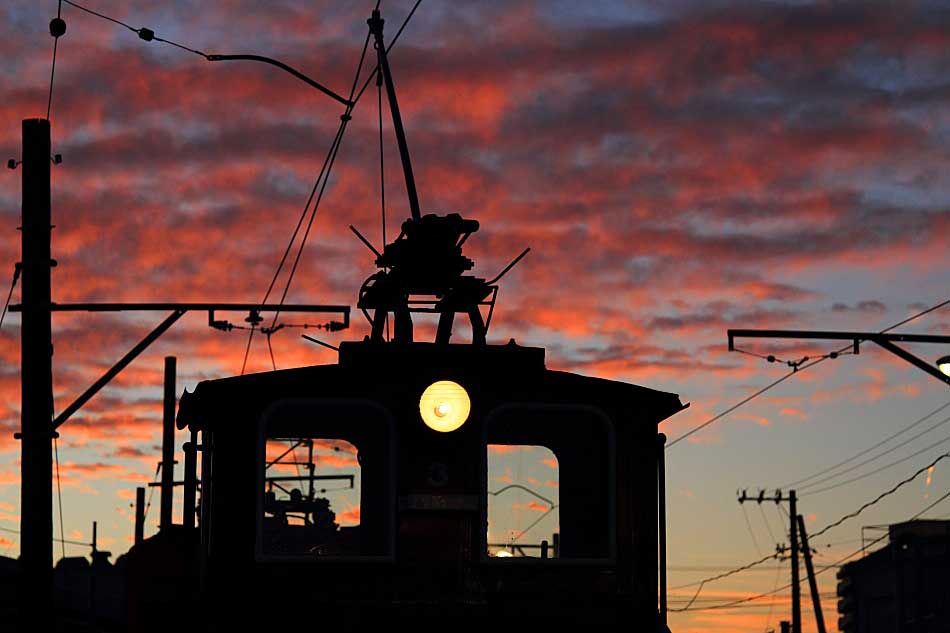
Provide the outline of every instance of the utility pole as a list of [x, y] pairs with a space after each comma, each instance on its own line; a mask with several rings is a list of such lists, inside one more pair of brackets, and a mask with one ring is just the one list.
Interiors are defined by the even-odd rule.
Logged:
[[797, 506], [796, 491], [790, 490], [788, 495], [790, 522], [791, 560], [792, 604], [792, 633], [801, 633], [801, 619], [800, 586], [798, 557], [799, 549], [798, 537]]
[[777, 504], [784, 502], [789, 502], [789, 515], [790, 521], [789, 530], [791, 545], [791, 577], [792, 599], [792, 610], [791, 633], [801, 633], [801, 618], [798, 555], [799, 550], [798, 541], [797, 498], [795, 490], [790, 490], [787, 496], [784, 496], [781, 490], [776, 490], [774, 496], [766, 497], [765, 491], [761, 489], [757, 496], [750, 497], [744, 489], [738, 498], [739, 504], [749, 501], [755, 501], [760, 504], [764, 501], [772, 501]]
[[176, 357], [169, 356], [164, 359], [163, 431], [162, 442], [161, 482], [160, 530], [164, 530], [172, 524], [172, 512], [174, 488], [175, 413], [176, 407]]
[[145, 505], [145, 487], [136, 487], [136, 494], [134, 536], [134, 544], [138, 544], [142, 542], [144, 537]]
[[22, 441], [20, 583], [21, 630], [52, 630], [52, 446], [53, 428], [51, 309], [51, 198], [50, 189], [51, 139], [50, 122], [46, 119], [25, 119], [22, 123], [22, 244], [21, 407], [21, 430], [16, 437]]
[[[184, 444], [184, 480], [183, 503], [183, 525], [187, 528], [194, 528], [196, 515], [197, 461], [198, 443], [196, 431], [191, 431], [190, 440]], [[311, 491], [313, 486], [313, 482], [311, 478]]]
[[820, 601], [820, 597], [811, 557], [811, 551], [809, 545], [803, 517], [798, 515], [797, 520], [800, 531], [801, 544], [807, 572], [812, 599], [818, 633], [826, 633], [826, 630]]

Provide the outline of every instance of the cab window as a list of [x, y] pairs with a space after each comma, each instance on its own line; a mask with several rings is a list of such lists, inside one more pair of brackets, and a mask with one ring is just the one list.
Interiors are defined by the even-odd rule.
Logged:
[[551, 450], [545, 446], [489, 444], [487, 454], [489, 475], [487, 497], [488, 532], [488, 556], [495, 557], [557, 558], [559, 554], [559, 483], [557, 458]]
[[502, 406], [486, 418], [484, 442], [485, 547], [483, 551], [491, 560], [510, 559], [601, 559], [613, 557], [615, 548], [614, 507], [614, 442], [612, 426], [605, 415], [592, 407], [524, 404]]
[[385, 413], [367, 403], [324, 401], [283, 403], [264, 420], [259, 466], [258, 553], [263, 558], [323, 559], [345, 557], [385, 556], [391, 553], [391, 529], [390, 423]]

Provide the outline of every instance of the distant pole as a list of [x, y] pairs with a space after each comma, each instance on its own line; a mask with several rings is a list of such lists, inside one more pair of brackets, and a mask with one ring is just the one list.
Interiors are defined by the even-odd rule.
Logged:
[[174, 491], [174, 452], [176, 389], [176, 357], [165, 357], [164, 362], [163, 434], [162, 442], [160, 529], [164, 529], [172, 524], [172, 507]]
[[187, 528], [194, 528], [195, 524], [195, 518], [197, 478], [196, 476], [197, 464], [197, 432], [192, 430], [190, 440], [184, 446], [184, 478], [183, 501], [183, 525]]
[[92, 529], [92, 551], [94, 555], [97, 551], [97, 522], [93, 520]]
[[798, 514], [797, 519], [800, 532], [802, 550], [809, 582], [818, 633], [826, 633], [826, 631], [815, 574], [814, 571], [809, 544], [803, 517]]
[[50, 182], [51, 147], [50, 122], [45, 119], [25, 119], [22, 123], [22, 233], [21, 297], [22, 309], [21, 342], [21, 430], [18, 436], [21, 441], [21, 533], [20, 546], [22, 630], [52, 630], [52, 432], [53, 401], [52, 390], [51, 287], [51, 205]]
[[142, 542], [144, 537], [145, 507], [145, 487], [136, 487], [135, 523], [134, 544], [138, 544]]
[[801, 633], [801, 615], [798, 556], [799, 551], [798, 542], [797, 504], [796, 492], [790, 489], [789, 494], [790, 526], [791, 555], [792, 609], [792, 633]]
[[749, 496], [744, 489], [738, 498], [740, 504], [750, 501], [754, 501], [760, 504], [764, 501], [773, 501], [777, 504], [784, 502], [789, 502], [791, 553], [792, 620], [791, 625], [791, 633], [801, 633], [801, 618], [798, 557], [799, 547], [797, 512], [797, 498], [795, 490], [789, 490], [788, 495], [784, 496], [781, 490], [776, 490], [774, 497], [766, 497], [764, 491], [760, 491], [757, 495]]

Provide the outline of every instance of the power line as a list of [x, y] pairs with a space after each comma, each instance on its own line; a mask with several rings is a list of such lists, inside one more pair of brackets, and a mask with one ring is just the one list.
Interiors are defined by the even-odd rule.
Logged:
[[[791, 587], [793, 583], [789, 583], [784, 586], [771, 591], [740, 599], [719, 605], [713, 605], [694, 608], [686, 607], [668, 610], [672, 612], [697, 611], [709, 610], [730, 609], [740, 605], [772, 595]], [[846, 561], [854, 557], [863, 553], [868, 547], [872, 546], [888, 537], [889, 533], [885, 533], [860, 549], [853, 552], [837, 560], [830, 564], [819, 569], [815, 573], [816, 576], [832, 569], [836, 568]], [[913, 521], [947, 498], [950, 498], [950, 490], [945, 495], [908, 519], [907, 521]]]
[[71, 0], [60, 0], [82, 11], [97, 17], [117, 24], [137, 34], [139, 38], [147, 42], [151, 41], [155, 41], [168, 44], [175, 47], [200, 56], [209, 60], [209, 56], [200, 51], [184, 45], [164, 38], [158, 37], [153, 30], [146, 27], [136, 28], [122, 21], [102, 13], [93, 10], [79, 4]]
[[[770, 523], [761, 504], [757, 504], [760, 513], [763, 521], [765, 525], [773, 544], [778, 542], [775, 537], [773, 532], [771, 529]], [[744, 504], [739, 504], [744, 508]]]
[[935, 465], [942, 460], [950, 456], [950, 452], [941, 455], [934, 460], [928, 465], [918, 470], [914, 474], [898, 483], [888, 490], [882, 493], [872, 500], [864, 504], [855, 511], [844, 516], [815, 533], [809, 536], [814, 539], [847, 520], [856, 517], [866, 509], [876, 504], [886, 497], [892, 494], [927, 470]]
[[762, 551], [757, 540], [748, 517], [744, 504], [740, 504], [740, 505], [745, 523], [754, 546], [757, 552], [761, 555]]
[[[60, 472], [60, 466], [58, 452], [58, 438], [54, 435], [53, 441], [54, 445], [54, 450], [56, 471], [56, 477], [58, 504], [60, 529], [61, 537], [65, 539], [63, 510], [62, 501], [62, 494]], [[65, 557], [65, 542], [62, 543], [62, 556]]]
[[857, 453], [846, 459], [831, 466], [825, 468], [809, 476], [778, 487], [781, 488], [789, 488], [793, 487], [820, 476], [852, 461], [885, 444], [891, 440], [916, 427], [946, 408], [950, 405], [950, 400], [934, 410], [919, 418], [904, 428], [882, 440], [872, 446]]
[[[350, 104], [341, 118], [341, 124], [325, 164], [326, 170], [315, 201], [305, 230], [279, 302], [282, 306], [288, 293], [297, 269], [317, 212], [329, 180], [329, 175], [334, 163], [342, 141], [342, 137], [356, 104], [369, 82], [379, 71], [378, 67], [367, 79], [358, 96], [354, 97], [368, 46], [369, 33], [364, 44], [358, 67], [350, 90], [349, 99]], [[421, 0], [417, 1], [405, 19], [394, 37], [386, 48], [387, 54], [398, 39], [420, 4]], [[280, 313], [276, 311], [272, 325], [275, 325]], [[307, 211], [305, 207], [304, 216]]]
[[[768, 631], [771, 623], [771, 619], [773, 612], [774, 606], [774, 602], [771, 602], [769, 605], [768, 613], [767, 613], [765, 626], [763, 627], [763, 631]], [[780, 566], [776, 568], [776, 572], [773, 583], [773, 590], [777, 589], [779, 585], [780, 581], [780, 573], [782, 568]]]
[[63, 0], [58, 1], [57, 16], [50, 24], [50, 32], [54, 39], [54, 45], [52, 57], [51, 72], [46, 119], [49, 120], [51, 111], [51, 105], [54, 81], [59, 37], [65, 33], [65, 23], [61, 18], [62, 4]]
[[[852, 348], [852, 344], [843, 347], [836, 351], [820, 357], [813, 361], [801, 366], [796, 366], [792, 371], [769, 384], [736, 404], [682, 435], [666, 444], [667, 449], [730, 413], [751, 400], [766, 392], [797, 373], [814, 366], [830, 358], [834, 358]], [[950, 298], [938, 304], [926, 309], [880, 331], [883, 334], [944, 306], [950, 304]]]
[[[282, 306], [285, 299], [294, 275], [320, 201], [329, 178], [329, 173], [354, 106], [353, 95], [361, 73], [370, 36], [367, 32], [350, 93], [350, 102], [341, 118], [341, 122], [334, 138], [321, 166], [320, 170], [281, 259], [262, 300], [260, 304], [266, 303], [286, 262], [312, 204], [314, 205], [308, 225], [283, 292], [280, 303]], [[241, 372], [243, 376], [254, 333], [252, 328], [249, 334]], [[279, 315], [279, 311], [274, 314], [271, 329], [275, 327]], [[320, 195], [314, 204], [314, 198], [319, 187]]]
[[1, 314], [0, 315], [0, 327], [2, 327], [3, 322], [8, 311], [10, 301], [21, 272], [21, 263], [17, 262], [15, 268], [10, 289]]
[[807, 492], [804, 496], [819, 494], [828, 491], [847, 485], [874, 475], [898, 465], [947, 442], [950, 441], [950, 435], [941, 440], [925, 447], [907, 456], [863, 474], [828, 486]]
[[[669, 590], [674, 590], [691, 587], [699, 585], [701, 590], [703, 585], [718, 580], [725, 578], [757, 566], [765, 562], [778, 558], [778, 553], [765, 556], [757, 560], [747, 564], [727, 571], [717, 575], [702, 580], [670, 587]], [[699, 592], [697, 590], [697, 597]]]
[[[903, 480], [871, 501], [864, 504], [856, 510], [841, 517], [810, 536], [809, 538], [814, 539], [846, 521], [859, 515], [865, 510], [892, 494], [943, 459], [950, 456], [950, 452], [942, 455], [929, 464], [916, 472], [911, 476]], [[692, 602], [681, 610], [687, 610], [699, 595], [706, 584], [741, 572], [777, 557], [778, 553], [765, 557], [715, 576], [691, 583], [670, 587], [673, 590], [699, 585]], [[930, 506], [913, 517], [915, 518], [933, 506]], [[771, 595], [767, 593], [761, 595]]]
[[[86, 543], [72, 540], [56, 538], [51, 539], [55, 542], [59, 542], [67, 544], [87, 547], [91, 547], [93, 545], [90, 543]], [[0, 526], [0, 531], [1, 531], [18, 535], [21, 535], [21, 531], [14, 529]]]
[[[796, 374], [797, 372], [793, 371], [788, 373], [735, 404], [727, 409], [691, 430], [666, 444], [667, 450], [676, 444], [720, 419], [735, 410], [741, 406], [769, 390]], [[821, 362], [820, 360], [800, 368], [802, 370]]]
[[[261, 303], [266, 303], [290, 252], [305, 218], [321, 181], [329, 159], [329, 152], [328, 152], [317, 178], [312, 188], [307, 201], [285, 250], [282, 256], [278, 266]], [[361, 68], [363, 61], [368, 46], [369, 34], [367, 34], [363, 47], [359, 64]]]

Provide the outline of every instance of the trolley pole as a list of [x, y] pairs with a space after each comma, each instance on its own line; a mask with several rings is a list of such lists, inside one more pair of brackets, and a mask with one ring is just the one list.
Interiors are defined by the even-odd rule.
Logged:
[[21, 630], [52, 630], [52, 446], [53, 428], [51, 309], [51, 201], [50, 186], [51, 142], [50, 122], [45, 119], [25, 119], [22, 123], [22, 249], [21, 410], [21, 431], [16, 437], [22, 441], [21, 494], [20, 588]]

